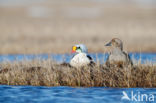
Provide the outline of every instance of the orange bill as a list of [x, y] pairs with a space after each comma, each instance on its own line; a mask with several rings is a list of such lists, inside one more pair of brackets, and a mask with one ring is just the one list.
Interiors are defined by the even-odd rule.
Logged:
[[73, 46], [72, 49], [72, 53], [75, 53], [76, 51], [76, 46]]

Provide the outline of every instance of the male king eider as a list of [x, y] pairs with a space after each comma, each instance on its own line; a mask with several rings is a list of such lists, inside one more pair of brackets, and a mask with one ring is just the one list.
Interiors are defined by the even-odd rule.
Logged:
[[72, 59], [71, 58], [70, 65], [73, 67], [80, 67], [92, 64], [94, 64], [94, 62], [92, 58], [87, 54], [88, 52], [88, 51], [85, 45], [81, 44], [77, 45], [76, 45], [72, 47], [72, 53], [76, 53], [75, 54]]
[[132, 62], [128, 54], [123, 51], [123, 44], [121, 40], [117, 38], [112, 39], [109, 43], [108, 43], [104, 46], [110, 46], [111, 47], [111, 51], [108, 58], [107, 57], [106, 65], [110, 67], [110, 66], [121, 67], [125, 66], [130, 65], [132, 66]]

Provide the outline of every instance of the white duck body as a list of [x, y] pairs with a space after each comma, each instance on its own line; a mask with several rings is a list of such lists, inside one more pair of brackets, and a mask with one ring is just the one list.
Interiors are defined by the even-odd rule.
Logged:
[[89, 58], [88, 58], [86, 53], [79, 53], [77, 54], [71, 59], [70, 64], [71, 66], [76, 67], [80, 67], [85, 66], [89, 64], [91, 63], [89, 62], [91, 62]]
[[80, 67], [85, 66], [90, 64], [94, 64], [94, 62], [92, 58], [88, 55], [88, 51], [85, 45], [81, 44], [73, 46], [72, 52], [76, 53], [72, 59], [71, 58], [70, 65], [73, 67]]

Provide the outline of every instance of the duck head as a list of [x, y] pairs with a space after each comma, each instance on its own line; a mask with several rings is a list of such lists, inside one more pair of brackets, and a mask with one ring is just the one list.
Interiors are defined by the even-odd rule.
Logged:
[[79, 44], [72, 47], [72, 53], [87, 53], [88, 52], [87, 47], [83, 44]]
[[105, 45], [106, 46], [110, 46], [117, 49], [123, 50], [123, 44], [121, 40], [117, 38], [113, 38], [110, 42]]

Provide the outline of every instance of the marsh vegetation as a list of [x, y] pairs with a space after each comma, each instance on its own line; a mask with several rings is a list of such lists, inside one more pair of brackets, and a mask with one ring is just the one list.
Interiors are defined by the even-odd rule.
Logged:
[[147, 87], [151, 88], [156, 87], [156, 66], [154, 65], [150, 65], [146, 64], [146, 65], [142, 64], [138, 64], [133, 67], [127, 67], [119, 68], [109, 67], [109, 68], [104, 65], [96, 64], [98, 65], [92, 66], [88, 66], [80, 68], [73, 68], [67, 65], [58, 64], [51, 60], [35, 60], [31, 61], [26, 61], [6, 62], [0, 63], [0, 84], [11, 85], [23, 85], [44, 86], [64, 86], [85, 87], [99, 87], [103, 86], [108, 87]]

